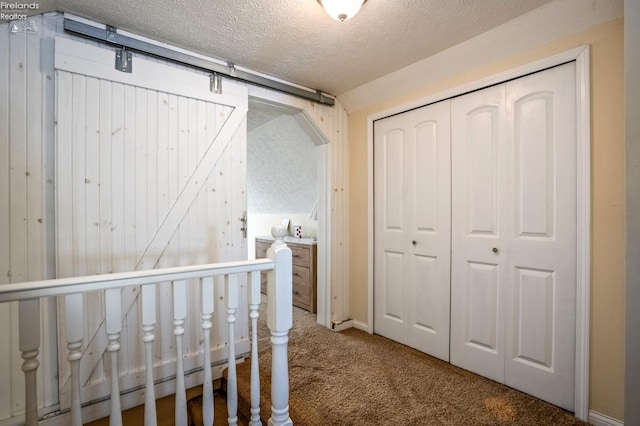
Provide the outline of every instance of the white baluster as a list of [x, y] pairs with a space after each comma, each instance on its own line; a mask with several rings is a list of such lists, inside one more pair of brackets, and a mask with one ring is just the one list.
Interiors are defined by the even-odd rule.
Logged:
[[202, 312], [201, 316], [204, 341], [204, 372], [203, 395], [203, 424], [206, 426], [212, 426], [214, 417], [214, 401], [211, 365], [210, 331], [212, 326], [211, 320], [214, 309], [214, 282], [213, 277], [206, 277], [201, 279], [202, 287]]
[[229, 275], [225, 277], [225, 285], [228, 329], [228, 356], [227, 395], [228, 425], [237, 425], [238, 418], [237, 413], [238, 400], [237, 391], [237, 382], [235, 352], [235, 332], [236, 312], [238, 305], [238, 279], [237, 275]]
[[288, 333], [292, 326], [292, 252], [285, 244], [283, 239], [286, 234], [286, 228], [281, 225], [277, 225], [272, 228], [272, 234], [275, 240], [267, 252], [267, 257], [275, 261], [274, 270], [268, 272], [267, 297], [267, 323], [271, 332], [272, 354], [271, 383], [271, 397], [272, 401], [271, 416], [268, 422], [269, 426], [283, 426], [294, 425], [289, 416], [289, 408], [288, 401], [289, 397], [288, 356], [287, 350], [288, 342]]
[[176, 340], [176, 379], [175, 402], [175, 426], [186, 426], [187, 422], [186, 399], [186, 393], [184, 377], [183, 337], [184, 333], [184, 326], [186, 315], [186, 285], [185, 281], [175, 281], [173, 284], [174, 300], [174, 333]]
[[156, 426], [157, 422], [153, 370], [153, 344], [155, 337], [154, 332], [156, 320], [156, 284], [142, 285], [142, 319], [143, 339], [145, 346], [146, 379], [145, 390], [145, 411], [144, 422], [145, 426]]
[[37, 381], [36, 374], [39, 363], [37, 357], [39, 353], [40, 333], [40, 310], [39, 299], [25, 301], [19, 302], [19, 350], [24, 361], [22, 367], [25, 377], [25, 425], [30, 426], [38, 424], [37, 403]]
[[120, 339], [122, 323], [121, 322], [121, 289], [117, 288], [105, 290], [106, 322], [106, 330], [108, 343], [107, 350], [110, 354], [111, 364], [111, 393], [110, 416], [110, 426], [118, 426], [122, 425], [119, 383], [118, 354], [120, 347]]
[[261, 426], [260, 413], [260, 380], [259, 371], [258, 348], [258, 334], [257, 323], [259, 316], [259, 307], [261, 299], [260, 278], [261, 273], [258, 271], [253, 271], [250, 275], [250, 313], [252, 338], [251, 349], [251, 385], [250, 389], [251, 403], [251, 413], [250, 426]]
[[70, 364], [71, 376], [71, 426], [80, 426], [83, 424], [82, 419], [80, 393], [80, 381], [79, 374], [80, 360], [82, 356], [83, 328], [84, 321], [83, 306], [83, 298], [82, 294], [67, 295], [65, 298], [66, 337], [68, 352], [67, 358]]

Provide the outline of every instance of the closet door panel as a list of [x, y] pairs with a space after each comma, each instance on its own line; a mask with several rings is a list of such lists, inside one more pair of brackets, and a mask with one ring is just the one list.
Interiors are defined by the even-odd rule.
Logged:
[[504, 287], [507, 281], [505, 262], [505, 237], [508, 233], [509, 224], [502, 209], [505, 204], [504, 195], [501, 190], [507, 182], [501, 171], [505, 160], [503, 156], [506, 143], [504, 117], [504, 86], [495, 86], [452, 100], [451, 115], [452, 127], [452, 214], [451, 363], [500, 382], [504, 381], [504, 334], [505, 330]]
[[386, 135], [382, 142], [383, 147], [382, 168], [381, 190], [385, 209], [384, 216], [384, 230], [391, 235], [400, 235], [405, 229], [405, 177], [403, 173], [397, 172], [404, 169], [404, 161], [407, 142], [406, 133], [401, 129], [394, 129]]
[[549, 91], [531, 94], [517, 101], [513, 108], [513, 136], [515, 148], [515, 188], [516, 234], [520, 237], [530, 237], [548, 239], [554, 236], [555, 221], [554, 214], [555, 210], [554, 185], [556, 180], [554, 163], [555, 143], [555, 138], [548, 132], [552, 129], [553, 95]]
[[[374, 222], [375, 236], [374, 259], [374, 332], [445, 360], [449, 360], [450, 254], [450, 143], [449, 100], [377, 121], [374, 125], [374, 199], [375, 213]], [[402, 272], [397, 269], [402, 265]]]
[[406, 291], [405, 267], [407, 254], [406, 239], [407, 229], [406, 225], [405, 174], [399, 171], [404, 170], [405, 152], [410, 143], [407, 131], [392, 124], [378, 132], [379, 137], [376, 141], [375, 167], [376, 171], [376, 241], [384, 241], [384, 245], [376, 245], [375, 260], [375, 269], [377, 286], [375, 296], [375, 310], [378, 320], [376, 322], [377, 332], [385, 336], [395, 336], [396, 340], [406, 344], [406, 328], [407, 321], [404, 295]]
[[574, 63], [557, 67], [452, 100], [452, 300], [451, 361], [455, 364], [570, 410], [574, 408], [575, 376], [576, 191], [575, 72]]
[[416, 143], [413, 147], [414, 151], [410, 157], [415, 171], [414, 178], [409, 187], [413, 192], [412, 197], [415, 201], [414, 206], [415, 232], [430, 233], [437, 233], [438, 193], [438, 172], [440, 168], [438, 164], [438, 124], [434, 121], [426, 121], [415, 128]]
[[494, 354], [498, 353], [498, 338], [500, 330], [498, 320], [498, 277], [499, 267], [495, 264], [480, 263], [468, 261], [467, 264], [466, 279], [464, 283], [464, 290], [468, 301], [464, 327], [465, 333], [464, 340], [468, 346]]
[[506, 288], [507, 310], [505, 384], [572, 411], [575, 403], [576, 221], [576, 119], [575, 64], [569, 63], [506, 84], [507, 106], [507, 131], [513, 147], [509, 154], [513, 160], [509, 162], [514, 184], [511, 210], [515, 221], [514, 232], [509, 245], [509, 274], [512, 284]]
[[500, 141], [498, 133], [498, 125], [501, 121], [500, 108], [496, 105], [485, 105], [466, 113], [465, 128], [466, 138], [464, 142], [466, 170], [467, 174], [466, 185], [466, 196], [468, 234], [475, 235], [497, 236], [498, 232], [498, 145]]

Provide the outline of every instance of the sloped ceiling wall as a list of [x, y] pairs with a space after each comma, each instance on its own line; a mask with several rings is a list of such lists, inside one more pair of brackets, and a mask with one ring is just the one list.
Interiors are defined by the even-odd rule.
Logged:
[[291, 213], [306, 214], [310, 213], [316, 200], [317, 182], [317, 148], [292, 115], [273, 113], [262, 109], [256, 110], [249, 111], [248, 160], [248, 211], [253, 214]]

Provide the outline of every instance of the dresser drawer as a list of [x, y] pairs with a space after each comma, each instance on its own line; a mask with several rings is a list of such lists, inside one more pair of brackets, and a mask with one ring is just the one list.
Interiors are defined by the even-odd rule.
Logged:
[[[294, 306], [309, 310], [312, 308], [310, 302], [312, 299], [311, 291], [312, 287], [309, 279], [310, 273], [309, 269], [296, 266], [293, 267], [292, 286], [293, 296], [292, 301]], [[261, 293], [267, 295], [267, 273], [263, 272], [261, 275]]]
[[294, 265], [292, 273], [293, 273], [292, 281], [293, 293], [293, 305], [307, 309], [311, 309], [311, 295], [310, 272], [309, 268], [305, 268]]
[[302, 266], [309, 267], [311, 259], [310, 255], [310, 251], [308, 248], [304, 247], [295, 246], [291, 245], [290, 248], [292, 252], [292, 261], [293, 265], [297, 265]]
[[297, 266], [298, 265], [293, 265], [292, 271], [293, 279], [293, 283], [294, 287], [297, 285], [308, 285], [310, 282], [310, 272], [309, 268]]
[[[316, 270], [317, 252], [315, 245], [308, 245], [292, 243], [287, 243], [292, 255], [292, 299], [293, 305], [310, 311], [315, 314], [317, 306], [316, 294], [317, 288], [317, 274]], [[256, 258], [266, 258], [268, 249], [272, 246], [272, 241], [256, 238], [255, 249]], [[267, 272], [261, 272], [261, 293], [267, 294]]]

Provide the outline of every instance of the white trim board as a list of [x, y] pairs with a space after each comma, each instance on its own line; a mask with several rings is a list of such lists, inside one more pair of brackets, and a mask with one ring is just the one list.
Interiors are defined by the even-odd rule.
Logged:
[[577, 206], [576, 328], [575, 391], [575, 416], [586, 422], [589, 417], [589, 358], [590, 274], [590, 243], [591, 239], [590, 226], [590, 186], [591, 171], [590, 166], [591, 157], [590, 112], [590, 101], [589, 46], [582, 46], [544, 59], [475, 81], [432, 95], [370, 115], [367, 119], [368, 191], [368, 301], [366, 332], [373, 333], [374, 227], [373, 172], [373, 122], [377, 120], [412, 109], [517, 78], [571, 61], [576, 61], [577, 124]]
[[591, 425], [596, 426], [622, 426], [625, 424], [619, 420], [601, 413], [589, 409], [589, 417], [588, 421]]
[[371, 333], [373, 332], [369, 330], [368, 324], [363, 322], [354, 320], [353, 323], [353, 328], [363, 331]]
[[640, 394], [640, 327], [640, 260], [640, 166], [640, 123], [637, 119], [640, 115], [640, 81], [637, 76], [640, 75], [640, 3], [636, 0], [624, 0], [624, 86], [625, 98], [624, 113], [625, 117], [626, 205], [626, 238], [625, 333], [624, 340], [625, 344], [624, 365], [625, 370], [624, 409], [624, 419], [629, 424], [640, 424], [640, 406], [638, 398]]

